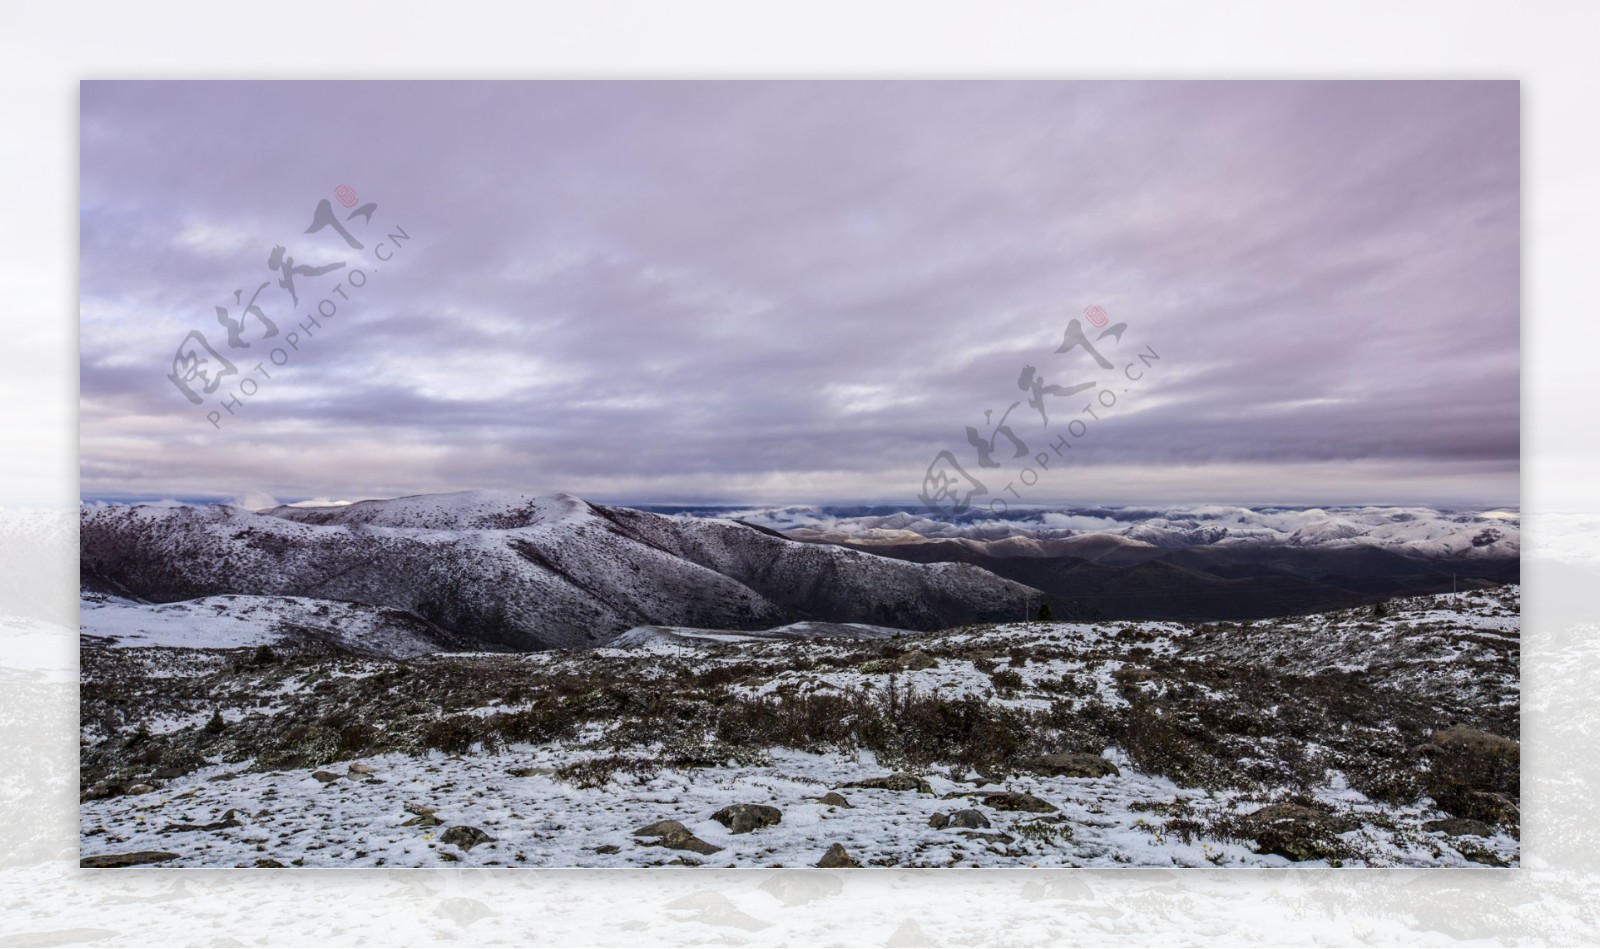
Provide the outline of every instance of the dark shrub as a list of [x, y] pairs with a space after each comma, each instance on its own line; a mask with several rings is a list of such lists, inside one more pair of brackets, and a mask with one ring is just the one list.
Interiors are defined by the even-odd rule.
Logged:
[[474, 744], [481, 741], [492, 745], [493, 740], [482, 719], [467, 715], [456, 715], [436, 720], [423, 729], [420, 740], [423, 746], [450, 754], [461, 754], [469, 752]]
[[612, 755], [599, 758], [592, 758], [570, 764], [557, 769], [554, 777], [584, 789], [600, 787], [609, 783], [620, 773], [629, 775], [638, 780], [648, 780], [658, 773], [658, 765], [651, 759]]

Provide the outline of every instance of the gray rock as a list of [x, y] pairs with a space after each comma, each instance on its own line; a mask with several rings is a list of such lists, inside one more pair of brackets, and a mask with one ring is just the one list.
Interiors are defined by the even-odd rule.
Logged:
[[956, 812], [950, 816], [948, 823], [949, 827], [973, 829], [986, 828], [991, 827], [991, 821], [980, 811], [973, 808], [968, 808]]
[[896, 791], [913, 791], [929, 794], [933, 793], [931, 786], [922, 778], [902, 772], [897, 772], [892, 774], [851, 783], [843, 786], [851, 788], [876, 789]]
[[937, 812], [929, 818], [928, 825], [936, 829], [943, 829], [949, 825], [950, 821], [950, 816], [942, 812]]
[[748, 833], [761, 828], [778, 824], [781, 820], [782, 814], [780, 809], [765, 805], [741, 803], [727, 806], [712, 814], [712, 819], [728, 827], [731, 833], [736, 834]]
[[436, 808], [429, 806], [412, 803], [407, 803], [404, 810], [416, 816], [404, 822], [400, 826], [437, 826], [443, 822], [436, 815]]
[[643, 827], [634, 832], [637, 837], [657, 837], [659, 840], [643, 844], [647, 846], [656, 846], [687, 851], [704, 855], [720, 852], [723, 848], [714, 845], [691, 834], [683, 824], [674, 820], [663, 820]]
[[464, 851], [469, 851], [478, 844], [494, 841], [492, 837], [480, 829], [465, 825], [458, 825], [447, 828], [440, 836], [440, 842], [446, 844], [457, 846]]
[[1464, 810], [1473, 818], [1499, 825], [1516, 837], [1520, 831], [1520, 806], [1506, 794], [1496, 792], [1474, 791], [1466, 793]]
[[831, 845], [816, 866], [820, 868], [830, 869], [847, 868], [857, 868], [861, 866], [841, 844], [836, 843]]
[[1353, 829], [1353, 823], [1323, 811], [1296, 804], [1279, 803], [1268, 805], [1244, 817], [1240, 823], [1241, 832], [1256, 841], [1258, 852], [1280, 855], [1296, 862], [1337, 857], [1348, 849], [1337, 839], [1337, 834]]
[[1487, 837], [1492, 835], [1494, 831], [1492, 826], [1484, 822], [1466, 818], [1446, 818], [1446, 819], [1430, 821], [1422, 824], [1425, 831], [1442, 833], [1448, 836], [1476, 836]]
[[1016, 811], [1036, 813], [1050, 813], [1059, 810], [1056, 806], [1033, 795], [1025, 792], [1008, 791], [984, 795], [983, 804], [993, 809], [1003, 811]]
[[138, 851], [120, 854], [105, 854], [80, 858], [80, 868], [117, 868], [164, 862], [178, 858], [179, 854], [163, 851]]

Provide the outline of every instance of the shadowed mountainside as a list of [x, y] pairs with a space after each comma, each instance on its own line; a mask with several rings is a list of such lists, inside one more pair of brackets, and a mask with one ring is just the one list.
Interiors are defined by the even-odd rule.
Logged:
[[311, 598], [406, 610], [458, 641], [490, 649], [584, 648], [599, 645], [634, 626], [651, 625], [750, 630], [806, 621], [864, 624], [918, 630], [1018, 618], [1030, 603], [1049, 602], [1058, 617], [1083, 615], [1069, 603], [965, 564], [915, 564], [838, 547], [801, 543], [730, 520], [674, 518], [621, 508], [596, 506], [565, 494], [546, 497], [497, 492], [461, 492], [319, 508], [282, 507], [258, 513], [228, 506], [85, 506], [81, 513], [81, 570], [85, 586], [162, 604], [224, 594]]

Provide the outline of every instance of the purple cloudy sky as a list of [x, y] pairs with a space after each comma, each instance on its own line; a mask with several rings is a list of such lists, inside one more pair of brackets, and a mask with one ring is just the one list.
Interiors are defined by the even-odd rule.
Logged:
[[[1508, 504], [1519, 499], [1519, 88], [1515, 82], [974, 83], [320, 83], [86, 82], [82, 88], [81, 488], [85, 497], [355, 498], [477, 487], [562, 491], [612, 502], [915, 502], [924, 469], [943, 447], [978, 473], [962, 430], [1019, 399], [1018, 371], [1033, 364], [1051, 385], [1092, 381], [1119, 391], [1119, 403], [1021, 497], [1029, 503], [1174, 502]], [[281, 336], [231, 350], [213, 309], [275, 277], [266, 262], [276, 244], [306, 265], [347, 260], [344, 271], [297, 278], [299, 309], [274, 282], [259, 299]], [[1163, 357], [1136, 386], [1057, 348], [1067, 322], [1091, 303], [1129, 324], [1115, 360], [1150, 345]], [[218, 431], [205, 417], [355, 267], [377, 272], [254, 391]], [[241, 371], [196, 407], [168, 380], [177, 346], [195, 328]], [[330, 231], [305, 235], [316, 204], [344, 183], [378, 206], [370, 225], [351, 222], [356, 252]], [[1048, 399], [1051, 429], [1024, 403], [1010, 419], [1036, 452], [1078, 414], [1088, 394]], [[412, 237], [383, 265], [365, 256], [397, 226]], [[1021, 464], [982, 474], [997, 494]]]

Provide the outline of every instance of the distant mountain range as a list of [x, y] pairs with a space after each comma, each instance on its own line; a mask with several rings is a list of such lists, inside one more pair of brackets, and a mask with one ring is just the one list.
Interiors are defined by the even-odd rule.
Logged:
[[572, 496], [473, 491], [323, 506], [284, 506], [256, 511], [225, 505], [84, 505], [81, 509], [81, 568], [85, 641], [137, 645], [253, 645], [286, 639], [319, 641], [360, 653], [403, 656], [435, 651], [576, 648], [687, 640], [715, 642], [721, 633], [766, 631], [764, 638], [861, 637], [1032, 617], [1046, 604], [1056, 619], [1245, 619], [1343, 608], [1390, 597], [1519, 581], [1519, 516], [1505, 511], [1466, 513], [1414, 508], [1117, 510], [1089, 509], [953, 523], [908, 513], [814, 508], [657, 512], [591, 504]]
[[1249, 619], [1343, 608], [1392, 596], [1437, 593], [1520, 580], [1520, 514], [1505, 510], [1466, 512], [1413, 507], [1262, 508], [1200, 506], [1183, 509], [1127, 509], [1083, 508], [953, 522], [900, 511], [884, 513], [793, 507], [734, 512], [729, 515], [780, 531], [791, 538], [842, 546], [915, 562], [965, 562], [1057, 596], [1067, 596], [1105, 617], [1131, 619]]
[[[341, 642], [336, 622], [318, 625], [317, 601], [358, 604], [409, 614], [404, 624], [391, 615], [360, 620], [408, 653], [432, 641], [439, 648], [511, 649], [592, 648], [638, 626], [759, 631], [802, 622], [849, 623], [916, 631], [1019, 618], [1047, 602], [1061, 618], [1085, 615], [1073, 604], [965, 563], [918, 564], [830, 545], [797, 542], [768, 529], [725, 519], [685, 518], [590, 504], [574, 497], [474, 491], [322, 507], [280, 507], [256, 512], [224, 505], [85, 505], [81, 511], [81, 573], [84, 589], [99, 599], [85, 613], [85, 634], [121, 642], [153, 641], [151, 614], [127, 615], [128, 608], [211, 598], [204, 606], [215, 615], [248, 608], [255, 624], [298, 630], [310, 638]], [[182, 622], [194, 630], [195, 610], [184, 610]]]

